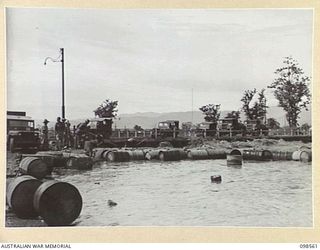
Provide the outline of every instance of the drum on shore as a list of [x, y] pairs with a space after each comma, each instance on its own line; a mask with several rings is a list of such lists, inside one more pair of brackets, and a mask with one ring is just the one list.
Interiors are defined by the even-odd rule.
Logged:
[[42, 159], [35, 157], [26, 157], [22, 159], [19, 165], [19, 168], [22, 174], [30, 175], [38, 179], [42, 179], [43, 178], [47, 175], [48, 171], [48, 168], [46, 164]]
[[80, 215], [82, 208], [82, 198], [77, 188], [69, 183], [64, 182], [60, 182], [52, 180], [43, 183], [39, 186], [34, 195], [33, 202], [34, 208], [37, 212], [49, 226], [59, 226], [70, 225]]
[[23, 175], [12, 180], [8, 185], [6, 194], [7, 204], [19, 218], [32, 218], [38, 215], [36, 211], [33, 206], [33, 200], [35, 192], [42, 183], [41, 181], [31, 176], [27, 175]]

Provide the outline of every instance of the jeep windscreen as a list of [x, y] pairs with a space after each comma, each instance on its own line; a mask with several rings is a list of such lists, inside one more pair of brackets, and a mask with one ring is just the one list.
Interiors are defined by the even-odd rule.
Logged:
[[32, 131], [34, 128], [34, 121], [24, 120], [8, 120], [8, 129], [9, 131], [13, 130], [26, 131]]

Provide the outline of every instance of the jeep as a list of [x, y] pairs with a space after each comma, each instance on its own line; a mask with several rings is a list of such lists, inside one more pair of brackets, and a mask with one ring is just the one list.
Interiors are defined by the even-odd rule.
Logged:
[[29, 149], [38, 150], [40, 146], [40, 139], [39, 132], [35, 130], [34, 125], [34, 121], [30, 116], [26, 116], [26, 112], [8, 111], [7, 114], [7, 148], [10, 152], [14, 152], [18, 150], [24, 150]]

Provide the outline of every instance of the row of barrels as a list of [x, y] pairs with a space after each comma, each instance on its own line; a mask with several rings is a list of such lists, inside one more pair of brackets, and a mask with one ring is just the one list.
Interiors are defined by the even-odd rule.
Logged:
[[82, 208], [82, 198], [77, 188], [70, 184], [65, 182], [61, 182], [53, 180], [45, 181], [44, 182], [30, 175], [24, 175], [17, 177], [10, 181], [7, 187], [6, 198], [8, 205], [17, 216], [24, 219], [35, 218], [39, 216], [43, 219], [46, 224], [50, 226], [60, 226], [69, 225], [80, 215]]
[[126, 162], [127, 161], [153, 160], [170, 161], [175, 161], [187, 159], [199, 160], [202, 159], [226, 159], [226, 153], [224, 150], [204, 149], [194, 149], [190, 150], [176, 149], [168, 149], [164, 148], [160, 149], [131, 150], [122, 150], [103, 148], [98, 148], [93, 150], [92, 155], [94, 161]]
[[[167, 148], [157, 149], [148, 149], [126, 150], [122, 150], [106, 148], [97, 148], [92, 150], [92, 157], [94, 162], [98, 161], [121, 162], [148, 160], [175, 161], [187, 159], [197, 160], [214, 159], [226, 159], [228, 155], [233, 155], [230, 151], [207, 148], [203, 149], [190, 149], [188, 150]], [[237, 149], [243, 160], [255, 160], [259, 161], [278, 160], [296, 160], [306, 162], [311, 161], [311, 150], [303, 149], [293, 152], [284, 152], [264, 150], [247, 150]]]
[[[45, 179], [52, 171], [54, 167], [62, 168], [60, 167], [78, 168], [84, 165], [83, 161], [77, 160], [85, 158], [80, 155], [69, 155], [69, 157], [56, 154], [51, 154], [39, 152], [39, 154], [31, 155], [22, 155], [19, 165], [19, 171], [21, 176], [7, 180], [8, 184], [7, 186], [6, 199], [8, 205], [17, 216], [24, 219], [33, 218], [40, 216], [47, 225], [54, 226], [68, 225], [74, 221], [80, 214], [82, 207], [82, 199], [80, 194], [76, 187], [68, 183]], [[85, 164], [92, 164], [92, 159], [86, 156]]]
[[57, 159], [57, 158], [50, 156], [28, 155], [24, 155], [20, 161], [19, 166], [19, 171], [23, 174], [30, 175], [38, 179], [43, 179], [46, 175], [50, 175], [54, 168], [61, 168], [65, 167], [66, 168], [82, 170], [85, 169], [92, 169], [93, 162], [91, 158], [85, 155], [78, 155], [74, 154], [64, 158], [64, 161], [62, 161], [62, 158]]

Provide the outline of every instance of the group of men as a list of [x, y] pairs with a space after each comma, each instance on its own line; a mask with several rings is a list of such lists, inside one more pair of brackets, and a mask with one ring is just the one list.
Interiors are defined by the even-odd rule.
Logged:
[[64, 118], [61, 119], [59, 116], [55, 125], [56, 144], [56, 148], [59, 150], [65, 147], [69, 148], [70, 147], [72, 146], [73, 142], [73, 140], [70, 127], [71, 125], [69, 121]]
[[[69, 121], [64, 118], [61, 119], [61, 117], [57, 117], [57, 120], [54, 128], [55, 130], [55, 134], [56, 142], [55, 146], [57, 150], [61, 150], [63, 148], [68, 148], [73, 146], [77, 148], [80, 144], [81, 138], [87, 131], [88, 133], [89, 126], [88, 128], [89, 120], [87, 120], [83, 123], [78, 124], [78, 126], [73, 126], [73, 134], [71, 131], [71, 125]], [[49, 133], [48, 124], [49, 122], [46, 118], [43, 122], [43, 124], [44, 124], [41, 129], [41, 144], [42, 150], [48, 150], [49, 148]], [[74, 134], [75, 138], [73, 136]]]

